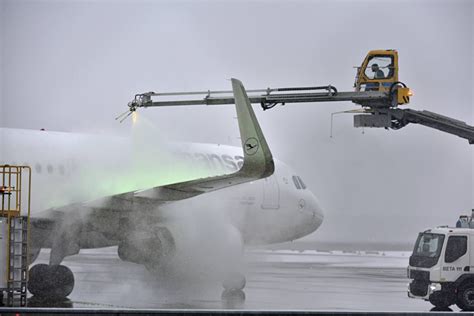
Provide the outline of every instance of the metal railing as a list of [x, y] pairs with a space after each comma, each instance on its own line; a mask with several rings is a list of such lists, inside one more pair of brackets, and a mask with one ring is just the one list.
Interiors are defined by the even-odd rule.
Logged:
[[5, 291], [7, 295], [6, 306], [26, 306], [28, 271], [29, 262], [28, 253], [30, 217], [31, 197], [31, 168], [27, 166], [0, 165], [0, 219], [6, 227], [7, 234], [3, 225], [4, 231], [1, 241], [1, 248], [5, 254], [5, 257], [1, 256], [3, 262], [0, 262], [0, 267], [4, 273], [1, 291], [2, 297]]

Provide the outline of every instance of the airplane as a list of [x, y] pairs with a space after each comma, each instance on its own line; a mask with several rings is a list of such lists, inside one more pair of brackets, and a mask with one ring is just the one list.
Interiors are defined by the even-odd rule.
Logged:
[[[203, 240], [221, 241], [224, 252], [231, 246], [239, 256], [244, 245], [270, 244], [295, 240], [314, 232], [323, 222], [323, 212], [316, 198], [299, 176], [281, 161], [274, 159], [253, 110], [243, 85], [238, 79], [231, 79], [242, 147], [195, 143], [173, 145], [166, 163], [158, 158], [161, 149], [152, 150], [147, 162], [123, 155], [123, 139], [112, 140], [78, 134], [2, 128], [0, 134], [3, 140], [0, 164], [31, 164], [33, 174], [32, 195], [34, 208], [30, 221], [30, 264], [34, 262], [42, 248], [50, 248], [49, 264], [34, 264], [29, 271], [28, 291], [36, 297], [59, 299], [69, 296], [74, 289], [74, 275], [69, 268], [61, 264], [65, 257], [77, 254], [82, 249], [116, 246], [120, 260], [141, 264], [154, 273], [172, 267], [179, 253], [204, 248]], [[237, 272], [223, 275], [224, 290], [242, 290], [245, 286], [245, 276]], [[233, 266], [236, 256], [224, 254], [227, 260], [224, 265]], [[135, 176], [135, 165], [140, 165], [146, 176]], [[159, 176], [152, 172], [161, 166], [163, 172]], [[207, 229], [212, 230], [205, 238], [198, 238]], [[223, 230], [227, 236], [214, 236]], [[211, 170], [221, 175], [208, 176]], [[213, 209], [209, 216], [204, 214], [209, 209]], [[217, 227], [225, 229], [213, 231]]]

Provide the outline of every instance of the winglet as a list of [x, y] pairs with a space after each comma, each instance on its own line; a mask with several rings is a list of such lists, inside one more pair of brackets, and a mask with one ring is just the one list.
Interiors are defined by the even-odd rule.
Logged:
[[274, 170], [274, 163], [272, 155], [254, 112], [247, 94], [243, 85], [239, 80], [233, 78], [231, 79], [236, 107], [238, 121], [244, 156], [244, 162], [240, 172], [242, 174], [250, 177], [261, 178], [267, 177], [273, 174]]

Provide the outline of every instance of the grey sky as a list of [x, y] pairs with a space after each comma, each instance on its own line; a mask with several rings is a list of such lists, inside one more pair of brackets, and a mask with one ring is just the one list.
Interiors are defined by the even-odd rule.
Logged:
[[[112, 118], [125, 110], [125, 106], [135, 93], [149, 91], [230, 89], [229, 77], [241, 78], [247, 88], [333, 84], [341, 91], [351, 91], [356, 67], [371, 49], [393, 48], [399, 50], [400, 78], [416, 92], [409, 107], [433, 111], [474, 123], [473, 98], [474, 6], [472, 1], [117, 1], [4, 1], [0, 2], [1, 32], [0, 122], [2, 126], [11, 127], [116, 134], [129, 134], [129, 123], [118, 125]], [[342, 241], [412, 241], [416, 232], [432, 225], [454, 223], [458, 215], [474, 207], [473, 172], [473, 148], [464, 140], [419, 126], [409, 126], [399, 131], [353, 129], [351, 116], [336, 116], [334, 122], [334, 139], [329, 138], [331, 112], [354, 108], [351, 104], [328, 104], [292, 105], [257, 114], [275, 156], [293, 166], [319, 198], [326, 212], [326, 222], [312, 238]], [[233, 106], [146, 110], [141, 112], [168, 138], [180, 140], [238, 144]]]

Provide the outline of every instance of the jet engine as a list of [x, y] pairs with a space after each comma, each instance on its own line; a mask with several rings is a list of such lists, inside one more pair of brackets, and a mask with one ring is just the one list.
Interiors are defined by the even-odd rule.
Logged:
[[121, 239], [118, 246], [118, 255], [121, 260], [144, 265], [152, 273], [158, 275], [165, 271], [167, 276], [183, 279], [188, 279], [197, 277], [224, 279], [231, 273], [242, 269], [242, 260], [243, 241], [239, 230], [225, 220], [217, 216], [211, 216], [202, 211], [198, 216], [194, 214], [188, 214], [162, 223], [150, 216], [146, 220], [122, 222]]
[[150, 266], [167, 262], [172, 258], [175, 252], [176, 248], [174, 239], [169, 229], [165, 227], [153, 227], [151, 229], [131, 232], [123, 238], [118, 247], [118, 255], [121, 260]]

